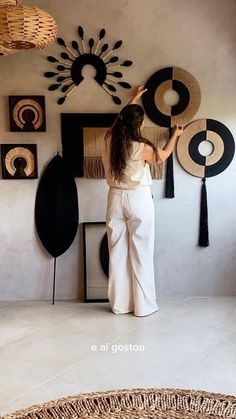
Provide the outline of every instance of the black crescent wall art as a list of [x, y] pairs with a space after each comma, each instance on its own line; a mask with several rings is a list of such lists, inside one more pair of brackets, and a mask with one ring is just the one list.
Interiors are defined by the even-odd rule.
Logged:
[[108, 243], [108, 239], [107, 234], [104, 234], [100, 244], [100, 248], [99, 252], [100, 254], [100, 258], [101, 266], [103, 271], [107, 278], [109, 275], [109, 254]]
[[84, 36], [84, 29], [79, 25], [78, 32], [79, 41], [73, 40], [70, 48], [62, 38], [57, 39], [59, 45], [63, 47], [67, 52], [62, 52], [59, 59], [52, 56], [48, 56], [48, 61], [56, 64], [56, 71], [52, 72], [45, 72], [45, 77], [56, 79], [56, 83], [49, 86], [50, 91], [60, 90], [63, 94], [58, 100], [58, 104], [62, 105], [70, 94], [78, 87], [83, 80], [82, 70], [85, 65], [92, 65], [96, 70], [96, 74], [94, 78], [99, 85], [110, 95], [115, 104], [121, 104], [121, 99], [116, 94], [118, 88], [131, 88], [130, 84], [121, 80], [123, 75], [120, 71], [122, 67], [130, 67], [133, 63], [129, 60], [119, 62], [119, 58], [116, 54], [116, 50], [120, 48], [122, 44], [121, 40], [115, 42], [113, 46], [109, 47], [108, 43], [102, 43], [106, 33], [105, 29], [100, 29], [99, 37], [96, 42], [92, 37], [85, 43]]
[[41, 177], [38, 187], [35, 206], [35, 217], [37, 232], [42, 243], [50, 255], [56, 258], [64, 253], [71, 245], [75, 237], [78, 226], [78, 203], [77, 190], [73, 175], [71, 173], [70, 169], [62, 157], [57, 154], [49, 163]]
[[[201, 102], [201, 93], [199, 85], [196, 79], [187, 71], [178, 67], [167, 67], [157, 71], [150, 77], [145, 86], [147, 90], [142, 96], [144, 109], [150, 119], [158, 125], [169, 128], [174, 126], [177, 124], [182, 125], [187, 123], [191, 120], [198, 110]], [[177, 92], [179, 96], [179, 100], [177, 104], [172, 106], [165, 103], [164, 96], [168, 90], [173, 90]]]

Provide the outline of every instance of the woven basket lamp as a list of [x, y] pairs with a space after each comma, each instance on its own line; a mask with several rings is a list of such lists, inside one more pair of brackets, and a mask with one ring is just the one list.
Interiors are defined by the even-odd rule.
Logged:
[[55, 40], [57, 33], [57, 26], [55, 21], [51, 15], [45, 11], [36, 7], [29, 6], [22, 3], [21, 0], [0, 0], [0, 48], [2, 48], [6, 51], [15, 51], [38, 49], [44, 48]]
[[14, 52], [13, 50], [9, 50], [5, 48], [0, 44], [0, 56], [7, 55], [8, 55]]

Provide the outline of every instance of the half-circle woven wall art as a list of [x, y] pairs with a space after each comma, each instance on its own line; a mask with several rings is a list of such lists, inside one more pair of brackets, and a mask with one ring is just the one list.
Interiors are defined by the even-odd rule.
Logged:
[[130, 84], [124, 81], [119, 81], [124, 75], [118, 69], [131, 66], [133, 63], [129, 59], [119, 63], [119, 57], [114, 53], [123, 45], [120, 39], [110, 48], [108, 43], [102, 43], [106, 33], [104, 28], [100, 30], [98, 41], [96, 41], [91, 37], [86, 44], [84, 37], [84, 29], [79, 25], [78, 30], [79, 41], [73, 40], [70, 48], [62, 38], [57, 39], [59, 45], [63, 47], [68, 52], [62, 52], [59, 59], [52, 56], [47, 57], [48, 61], [56, 64], [56, 72], [45, 72], [45, 77], [56, 79], [56, 83], [49, 86], [48, 90], [53, 91], [59, 89], [64, 95], [58, 99], [58, 104], [62, 105], [70, 94], [78, 87], [83, 80], [82, 70], [85, 65], [92, 65], [96, 70], [96, 74], [94, 78], [99, 85], [109, 94], [114, 102], [119, 105], [121, 101], [120, 97], [114, 94], [119, 87], [126, 88], [131, 88]]
[[29, 132], [42, 131], [46, 131], [45, 103], [45, 96], [9, 96], [10, 127], [10, 131], [25, 131]]
[[[186, 127], [177, 144], [177, 155], [180, 163], [187, 172], [194, 176], [201, 177], [203, 182], [202, 186], [201, 203], [200, 228], [199, 233], [199, 246], [206, 247], [209, 245], [208, 221], [207, 195], [206, 184], [206, 178], [216, 176], [225, 170], [230, 164], [234, 156], [235, 150], [235, 144], [233, 136], [229, 129], [225, 125], [218, 121], [211, 119], [201, 119], [191, 123]], [[212, 144], [213, 150], [209, 155], [205, 156], [200, 153], [199, 146], [204, 141], [208, 141]]]
[[[166, 67], [155, 72], [147, 81], [145, 87], [148, 90], [142, 95], [144, 109], [149, 118], [158, 125], [169, 128], [169, 132], [171, 136], [171, 127], [177, 124], [182, 125], [187, 123], [191, 120], [198, 110], [201, 102], [201, 93], [199, 85], [197, 81], [191, 73], [179, 67]], [[173, 154], [167, 160], [166, 174], [165, 197], [170, 198], [174, 197]], [[169, 90], [173, 90], [179, 94], [179, 101], [173, 106], [167, 104], [164, 99], [165, 95]]]

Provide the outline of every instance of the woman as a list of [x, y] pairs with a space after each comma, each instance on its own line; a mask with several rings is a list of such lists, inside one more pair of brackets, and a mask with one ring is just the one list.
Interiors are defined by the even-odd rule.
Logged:
[[109, 186], [106, 220], [110, 260], [109, 267], [108, 298], [111, 305], [112, 313], [121, 314], [133, 312], [135, 316], [146, 316], [158, 311], [158, 306], [156, 300], [153, 254], [154, 250], [154, 208], [150, 186], [152, 182], [149, 166], [151, 164], [159, 164], [166, 160], [172, 152], [177, 139], [182, 134], [183, 128], [176, 126], [171, 137], [163, 149], [157, 148], [148, 140], [142, 137], [141, 133], [144, 119], [144, 109], [136, 103], [145, 91], [142, 85], [137, 90], [134, 96], [122, 110], [111, 128], [106, 134], [102, 156], [106, 179]]

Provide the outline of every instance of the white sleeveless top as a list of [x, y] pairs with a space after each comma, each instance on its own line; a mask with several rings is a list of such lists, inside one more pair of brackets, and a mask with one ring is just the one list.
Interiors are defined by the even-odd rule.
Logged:
[[110, 165], [109, 161], [110, 149], [110, 138], [104, 140], [102, 155], [102, 159], [106, 178], [107, 182], [110, 187], [115, 187], [123, 189], [136, 189], [140, 187], [152, 185], [152, 179], [150, 171], [149, 164], [142, 160], [143, 150], [145, 143], [141, 142], [133, 141], [132, 143], [133, 149], [130, 158], [128, 159], [124, 173], [123, 181], [121, 182], [115, 181], [110, 172]]

